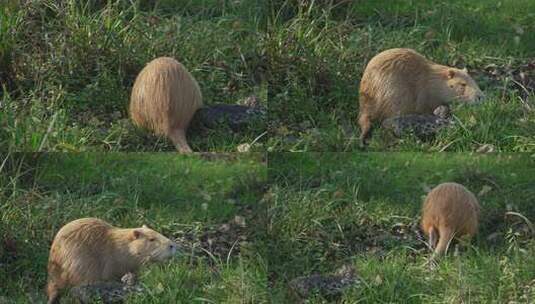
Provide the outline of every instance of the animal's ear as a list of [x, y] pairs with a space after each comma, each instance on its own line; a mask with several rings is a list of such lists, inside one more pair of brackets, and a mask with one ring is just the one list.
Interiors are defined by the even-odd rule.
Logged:
[[468, 73], [468, 71], [466, 67], [465, 67], [461, 70], [465, 73]]
[[144, 224], [143, 226], [142, 224], [142, 228], [147, 229], [149, 228]]
[[143, 235], [142, 231], [136, 229], [132, 231], [132, 239], [138, 239]]
[[455, 71], [452, 69], [448, 69], [446, 74], [448, 79], [452, 79], [455, 75]]

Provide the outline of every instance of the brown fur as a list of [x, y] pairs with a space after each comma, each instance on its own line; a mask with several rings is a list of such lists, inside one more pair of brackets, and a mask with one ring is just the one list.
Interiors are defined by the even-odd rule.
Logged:
[[193, 152], [186, 141], [186, 133], [190, 122], [195, 113], [202, 105], [202, 96], [198, 83], [182, 64], [172, 58], [166, 57], [160, 57], [148, 63], [136, 78], [132, 91], [130, 105], [130, 116], [136, 125], [150, 130], [159, 135], [164, 135], [171, 139], [178, 150], [183, 153]]
[[359, 97], [359, 116], [358, 120], [361, 130], [361, 142], [364, 146], [371, 133], [372, 123], [378, 121], [380, 122], [388, 118], [410, 114], [432, 114], [434, 109], [442, 105], [446, 105], [453, 100], [461, 100], [469, 103], [481, 100], [484, 96], [474, 80], [468, 75], [467, 71], [437, 64], [428, 60], [414, 50], [397, 48], [384, 51], [373, 57], [366, 67], [360, 84]]
[[57, 234], [51, 247], [48, 265], [48, 283], [47, 287], [48, 303], [58, 303], [60, 290], [71, 287], [99, 282], [118, 280], [126, 273], [137, 271], [142, 264], [164, 260], [169, 258], [176, 252], [176, 244], [162, 235], [146, 227], [131, 229], [122, 229], [114, 227], [102, 220], [95, 218], [83, 218], [71, 222], [62, 227]]
[[447, 251], [449, 244], [454, 237], [457, 238], [465, 237], [469, 238], [476, 234], [478, 226], [478, 219], [480, 208], [478, 201], [474, 194], [461, 185], [456, 183], [442, 183], [433, 189], [427, 196], [423, 205], [421, 227], [423, 231], [428, 237], [431, 248], [435, 248], [435, 254], [439, 255]]

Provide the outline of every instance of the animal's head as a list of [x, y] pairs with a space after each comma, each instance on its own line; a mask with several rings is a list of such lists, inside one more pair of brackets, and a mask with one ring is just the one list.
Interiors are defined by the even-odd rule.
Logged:
[[459, 100], [466, 103], [475, 104], [480, 102], [484, 100], [485, 95], [480, 89], [478, 85], [468, 73], [466, 69], [449, 68], [444, 72], [443, 77], [446, 79], [448, 94], [451, 99]]
[[130, 233], [130, 241], [128, 247], [130, 253], [145, 262], [150, 262], [163, 261], [168, 259], [175, 255], [177, 250], [177, 246], [174, 242], [157, 232], [144, 225], [140, 228], [132, 229]]

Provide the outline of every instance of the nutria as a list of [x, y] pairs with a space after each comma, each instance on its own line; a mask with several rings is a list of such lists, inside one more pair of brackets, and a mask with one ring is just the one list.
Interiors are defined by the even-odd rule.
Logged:
[[58, 302], [60, 290], [72, 287], [100, 282], [120, 280], [123, 275], [130, 272], [135, 273], [141, 265], [146, 263], [166, 260], [172, 257], [176, 251], [176, 244], [157, 232], [146, 227], [127, 229], [116, 228], [104, 221], [96, 218], [83, 218], [71, 222], [62, 227], [55, 237], [51, 247], [48, 265], [48, 280], [47, 291], [49, 304]]
[[484, 95], [472, 78], [468, 75], [467, 71], [434, 63], [424, 57], [412, 49], [397, 48], [384, 51], [372, 58], [366, 67], [360, 84], [359, 97], [359, 114], [358, 123], [361, 129], [360, 141], [363, 146], [367, 144], [367, 140], [371, 135], [372, 122], [381, 121], [388, 118], [410, 114], [431, 114], [439, 105], [447, 105], [454, 100], [459, 100], [469, 103], [473, 103], [481, 101]]
[[187, 129], [194, 114], [202, 105], [202, 95], [198, 83], [183, 65], [173, 58], [161, 57], [150, 61], [142, 70], [136, 78], [132, 91], [130, 105], [130, 115], [134, 123], [139, 126], [150, 130], [159, 135], [165, 135], [172, 141], [179, 152], [184, 153], [192, 152], [187, 142], [186, 135]]
[[442, 183], [434, 188], [427, 196], [423, 204], [421, 227], [423, 231], [428, 237], [431, 248], [434, 248], [434, 255], [440, 255], [447, 251], [450, 243], [453, 238], [470, 237], [476, 234], [478, 226], [478, 219], [480, 208], [478, 201], [474, 194], [461, 185], [456, 183]]

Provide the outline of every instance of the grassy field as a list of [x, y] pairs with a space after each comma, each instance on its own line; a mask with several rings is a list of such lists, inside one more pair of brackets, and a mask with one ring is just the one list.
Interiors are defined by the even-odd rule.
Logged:
[[[535, 158], [526, 154], [477, 155], [464, 154], [364, 153], [359, 154], [339, 153], [273, 153], [269, 160], [269, 179], [271, 183], [268, 232], [271, 237], [268, 260], [270, 284], [274, 303], [295, 303], [287, 283], [297, 277], [314, 273], [327, 274], [346, 264], [354, 265], [363, 280], [362, 284], [346, 290], [339, 300], [343, 303], [533, 303], [535, 299], [535, 242], [524, 221], [514, 216], [504, 216], [507, 211], [519, 212], [533, 222], [535, 218]], [[430, 254], [419, 236], [418, 229], [420, 207], [426, 192], [438, 184], [447, 181], [454, 181], [463, 184], [476, 194], [482, 207], [479, 233], [468, 248], [461, 248], [456, 256], [453, 249], [448, 256], [439, 261], [438, 267], [432, 272], [425, 264]], [[311, 299], [308, 303], [327, 303], [320, 295]]]
[[[72, 220], [83, 217], [99, 217], [119, 227], [138, 227], [145, 224], [171, 238], [178, 239], [183, 248], [178, 256], [169, 262], [143, 268], [139, 279], [148, 292], [129, 299], [128, 303], [267, 303], [267, 266], [265, 258], [265, 229], [257, 229], [265, 226], [265, 207], [263, 200], [267, 172], [264, 160], [260, 154], [216, 156], [200, 155], [185, 157], [172, 154], [135, 154], [111, 153], [49, 154], [17, 154], [2, 158], [0, 180], [0, 303], [45, 303], [46, 266], [51, 242], [60, 227]], [[225, 223], [233, 222], [236, 216], [241, 216], [240, 229], [231, 228], [226, 235], [215, 236], [212, 232]], [[214, 236], [214, 248], [206, 247], [202, 235]], [[212, 255], [202, 254], [201, 246], [209, 251]], [[237, 240], [241, 240], [231, 250], [230, 246]], [[195, 244], [195, 251], [185, 244]]]
[[[181, 253], [169, 262], [144, 268], [139, 277], [145, 292], [129, 298], [127, 303], [298, 303], [287, 284], [293, 279], [315, 273], [330, 274], [343, 265], [354, 265], [363, 283], [346, 290], [335, 303], [535, 303], [535, 240], [528, 223], [535, 221], [535, 0], [269, 0], [3, 0], [0, 5], [0, 303], [45, 303], [46, 266], [52, 238], [65, 223], [80, 217], [99, 217], [118, 227], [136, 227], [145, 224], [180, 243]], [[426, 142], [409, 135], [399, 139], [377, 127], [365, 153], [358, 144], [358, 85], [367, 62], [380, 51], [397, 47], [413, 48], [437, 63], [468, 69], [488, 98], [479, 106], [452, 105], [455, 124]], [[171, 56], [182, 62], [199, 82], [206, 106], [218, 103], [238, 104], [254, 95], [268, 111], [267, 120], [238, 133], [224, 127], [214, 130], [191, 127], [187, 138], [193, 151], [236, 152], [241, 144], [256, 142], [248, 153], [176, 155], [172, 142], [135, 127], [128, 117], [128, 103], [134, 79], [147, 62], [161, 56]], [[462, 183], [479, 197], [482, 207], [479, 233], [468, 248], [454, 248], [432, 271], [425, 265], [430, 254], [418, 229], [420, 206], [428, 190], [446, 180]], [[332, 302], [317, 294], [308, 303]]]
[[371, 151], [474, 151], [487, 144], [495, 151], [535, 151], [535, 25], [535, 4], [531, 0], [477, 1], [457, 0], [301, 1], [275, 0], [268, 3], [257, 0], [229, 1], [212, 0], [148, 1], [66, 1], [60, 2], [48, 0], [22, 1], [9, 0], [0, 5], [0, 109], [0, 144], [10, 146], [19, 151], [173, 151], [168, 139], [156, 137], [134, 127], [128, 119], [127, 106], [133, 79], [146, 63], [157, 56], [173, 56], [184, 63], [200, 83], [206, 103], [237, 103], [252, 95], [258, 96], [265, 107], [269, 104], [269, 121], [237, 134], [225, 128], [217, 130], [192, 129], [189, 133], [191, 147], [197, 151], [235, 151], [239, 144], [252, 142], [268, 128], [270, 136], [262, 136], [251, 149], [258, 151], [353, 151], [358, 149], [358, 84], [366, 63], [381, 50], [394, 47], [411, 47], [438, 63], [468, 68], [488, 97], [485, 104], [477, 107], [453, 106], [457, 124], [430, 141], [422, 142], [410, 136], [395, 141], [385, 130], [377, 130], [370, 146]]
[[[130, 1], [124, 0], [102, 1], [61, 1], [43, 0], [27, 1], [7, 0], [0, 3], [0, 145], [8, 145], [19, 151], [172, 151], [174, 146], [166, 139], [157, 137], [134, 127], [128, 118], [127, 107], [133, 80], [146, 63], [159, 56], [171, 56], [182, 62], [198, 81], [206, 104], [223, 103], [237, 103], [252, 95], [257, 96], [263, 106], [267, 106], [266, 52], [260, 47], [266, 22], [263, 2], [255, 0], [239, 1], [197, 0], [163, 1]], [[237, 134], [225, 128], [214, 130], [189, 130], [189, 141], [194, 151], [235, 151], [238, 144], [251, 142], [265, 131], [266, 126], [261, 123]], [[251, 149], [263, 150], [264, 137]]]
[[268, 151], [353, 151], [359, 149], [358, 137], [360, 133], [357, 123], [359, 82], [366, 64], [371, 58], [382, 50], [398, 47], [413, 48], [435, 62], [461, 68], [465, 66], [488, 97], [484, 105], [476, 107], [453, 106], [458, 123], [453, 127], [440, 132], [434, 140], [425, 142], [409, 137], [396, 141], [384, 130], [376, 129], [369, 151], [474, 151], [487, 143], [498, 151], [535, 151], [535, 2], [528, 0], [489, 1], [485, 0], [428, 0], [422, 1], [400, 0], [358, 1], [278, 1], [272, 6], [266, 47], [270, 56], [269, 101], [270, 109]]

